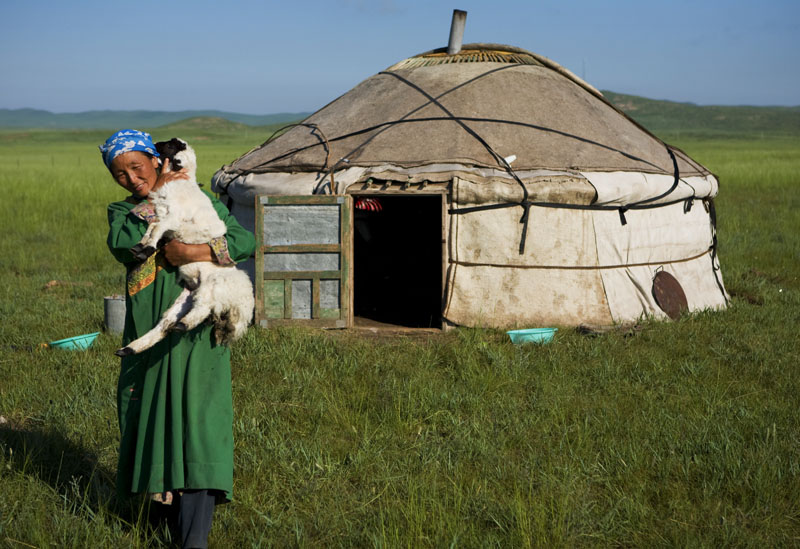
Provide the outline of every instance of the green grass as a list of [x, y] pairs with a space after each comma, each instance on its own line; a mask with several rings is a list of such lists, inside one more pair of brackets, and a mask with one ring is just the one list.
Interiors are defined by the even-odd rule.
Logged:
[[[210, 541], [213, 546], [537, 547], [548, 546], [794, 546], [800, 543], [800, 426], [797, 327], [800, 323], [800, 238], [800, 141], [790, 138], [706, 140], [666, 137], [718, 174], [722, 190], [717, 202], [722, 273], [734, 300], [725, 312], [695, 314], [673, 323], [641, 322], [640, 329], [588, 337], [563, 328], [548, 347], [512, 346], [498, 330], [461, 329], [435, 338], [360, 339], [348, 333], [252, 329], [233, 350], [235, 415], [235, 502], [219, 509]], [[113, 485], [118, 437], [114, 397], [118, 363], [112, 353], [119, 341], [104, 333], [87, 353], [38, 349], [38, 343], [101, 329], [103, 296], [123, 291], [123, 273], [105, 249], [105, 205], [125, 194], [110, 181], [96, 149], [106, 132], [0, 132], [0, 184], [5, 191], [0, 211], [5, 229], [0, 245], [0, 439], [0, 547], [147, 547], [168, 545], [166, 530], [150, 526], [140, 502], [117, 502]], [[198, 151], [200, 180], [268, 136], [237, 135], [207, 128], [183, 129]]]

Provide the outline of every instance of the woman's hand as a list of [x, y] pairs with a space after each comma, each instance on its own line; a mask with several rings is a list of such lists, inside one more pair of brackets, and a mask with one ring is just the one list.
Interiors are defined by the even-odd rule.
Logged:
[[175, 180], [188, 180], [189, 177], [185, 170], [173, 171], [169, 171], [170, 167], [170, 162], [169, 158], [164, 158], [160, 173], [154, 186], [152, 187], [151, 192], [159, 188], [166, 183]]
[[207, 261], [211, 263], [214, 259], [210, 246], [206, 244], [187, 244], [174, 239], [165, 244], [163, 248], [164, 258], [172, 265], [178, 267], [187, 263]]

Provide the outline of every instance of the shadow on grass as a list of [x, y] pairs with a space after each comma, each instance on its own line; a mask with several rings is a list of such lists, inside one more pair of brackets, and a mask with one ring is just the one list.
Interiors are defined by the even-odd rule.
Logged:
[[4, 447], [11, 469], [24, 475], [34, 477], [49, 485], [64, 503], [63, 507], [76, 516], [92, 521], [99, 515], [106, 515], [112, 522], [118, 521], [123, 529], [149, 546], [170, 545], [170, 536], [164, 524], [171, 508], [139, 498], [122, 499], [117, 496], [115, 485], [115, 472], [101, 465], [96, 454], [76, 444], [58, 431], [5, 424], [0, 426], [0, 446]]

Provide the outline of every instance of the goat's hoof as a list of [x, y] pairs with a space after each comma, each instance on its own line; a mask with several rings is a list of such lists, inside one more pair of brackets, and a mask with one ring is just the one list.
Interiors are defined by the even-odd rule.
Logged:
[[191, 291], [195, 291], [199, 286], [200, 285], [199, 281], [189, 280], [184, 280], [184, 286]]
[[183, 333], [187, 331], [188, 329], [186, 325], [182, 322], [178, 322], [171, 327], [171, 331], [173, 331]]
[[[156, 252], [156, 248], [149, 246], [140, 247], [142, 245], [137, 245], [130, 250], [136, 260], [140, 261], [144, 261], [148, 259], [152, 255]], [[139, 247], [139, 250], [135, 248]]]
[[128, 356], [134, 354], [134, 350], [130, 347], [125, 347], [115, 351], [115, 355], [122, 357]]
[[151, 256], [156, 252], [156, 248], [151, 246], [146, 246], [140, 253], [140, 259], [143, 261], [147, 259]]

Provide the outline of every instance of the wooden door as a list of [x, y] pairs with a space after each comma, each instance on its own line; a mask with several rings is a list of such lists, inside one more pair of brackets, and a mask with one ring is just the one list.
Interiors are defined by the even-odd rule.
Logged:
[[327, 328], [346, 328], [352, 326], [352, 200], [350, 196], [334, 195], [291, 196], [262, 196], [255, 197], [257, 250], [255, 270], [256, 286], [256, 322], [263, 327], [284, 324], [295, 324]]

